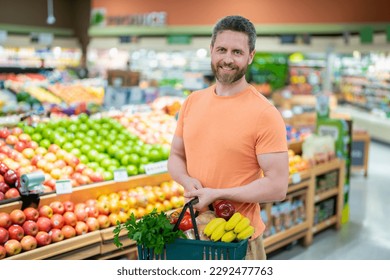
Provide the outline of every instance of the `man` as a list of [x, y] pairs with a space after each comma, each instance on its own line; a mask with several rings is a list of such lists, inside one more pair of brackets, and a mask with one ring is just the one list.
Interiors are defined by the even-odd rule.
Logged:
[[260, 216], [260, 203], [284, 200], [286, 195], [289, 177], [286, 131], [284, 122], [279, 112], [268, 100], [246, 81], [245, 75], [247, 68], [252, 62], [255, 52], [256, 32], [252, 22], [240, 16], [229, 16], [220, 20], [214, 28], [210, 47], [211, 59], [211, 67], [216, 79], [215, 85], [193, 93], [185, 100], [181, 109], [168, 163], [168, 169], [173, 179], [185, 187], [185, 198], [199, 197], [199, 202], [194, 206], [199, 210], [222, 199], [232, 201], [237, 211], [250, 219], [256, 230], [249, 243], [246, 259], [266, 259], [262, 238], [265, 226]]

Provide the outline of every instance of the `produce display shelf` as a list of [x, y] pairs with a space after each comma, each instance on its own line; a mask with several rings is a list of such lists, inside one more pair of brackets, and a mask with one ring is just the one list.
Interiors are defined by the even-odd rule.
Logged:
[[94, 232], [91, 232], [84, 235], [77, 236], [66, 240], [61, 241], [57, 243], [53, 243], [43, 247], [37, 248], [33, 250], [21, 253], [17, 255], [6, 258], [8, 260], [34, 260], [53, 259], [57, 259], [56, 256], [60, 259], [62, 254], [69, 253], [67, 259], [84, 259], [100, 253], [101, 236], [98, 230]]
[[[114, 236], [113, 231], [115, 227], [111, 227], [103, 230], [100, 230], [102, 241], [100, 250], [100, 254], [104, 255], [105, 254], [109, 252], [118, 251], [124, 251], [114, 245], [113, 240]], [[119, 236], [119, 239], [121, 243], [122, 243], [124, 248], [133, 246], [136, 247], [136, 242], [128, 238], [125, 232], [126, 231], [122, 231]]]
[[314, 175], [318, 175], [322, 174], [327, 173], [333, 170], [339, 169], [343, 160], [337, 158], [324, 163], [322, 163], [317, 165], [312, 168], [312, 171]]
[[306, 172], [304, 173], [309, 175], [309, 176], [305, 178], [301, 178], [301, 181], [299, 183], [293, 184], [290, 177], [289, 183], [288, 190], [289, 193], [307, 187], [310, 182], [310, 173], [308, 172]]
[[93, 257], [93, 259], [100, 260], [105, 260], [110, 259], [117, 258], [121, 256], [126, 256], [126, 259], [133, 260], [137, 260], [138, 252], [137, 246], [134, 243], [134, 246], [118, 249], [115, 251], [111, 251], [107, 253], [98, 255]]
[[265, 239], [264, 242], [265, 249], [266, 253], [269, 253], [278, 249], [295, 241], [305, 237], [310, 227], [309, 222], [307, 221], [290, 229], [283, 232], [281, 232]]
[[312, 233], [317, 233], [333, 225], [337, 225], [338, 221], [338, 217], [339, 216], [335, 215], [331, 217], [322, 222], [317, 224], [312, 227]]
[[144, 175], [130, 176], [127, 180], [123, 181], [107, 181], [85, 185], [84, 186], [76, 187], [72, 189], [72, 193], [59, 195], [55, 193], [51, 193], [42, 195], [40, 199], [46, 204], [50, 204], [52, 202], [57, 200], [62, 201], [70, 200], [76, 203], [86, 202], [85, 201], [91, 198], [96, 198], [103, 194], [107, 194], [120, 191], [129, 189], [133, 187], [139, 186], [152, 185], [157, 185], [161, 182], [171, 180], [170, 174], [166, 173], [160, 173], [162, 174], [148, 175]]
[[336, 187], [335, 187], [320, 193], [316, 193], [314, 199], [314, 201], [315, 203], [326, 199], [334, 196], [338, 195], [339, 189]]

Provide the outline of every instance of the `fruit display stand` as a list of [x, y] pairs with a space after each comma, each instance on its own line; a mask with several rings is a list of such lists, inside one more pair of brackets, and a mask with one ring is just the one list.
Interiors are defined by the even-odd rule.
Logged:
[[[123, 234], [121, 240], [125, 245], [123, 249], [118, 249], [113, 243], [113, 231], [114, 227], [104, 229], [91, 232], [86, 234], [77, 236], [44, 246], [27, 252], [23, 252], [17, 255], [5, 258], [8, 260], [12, 259], [19, 260], [54, 259], [64, 260], [67, 259], [107, 259], [122, 255], [134, 253], [137, 249], [134, 241], [130, 240]], [[166, 173], [161, 174], [133, 176], [124, 181], [109, 181], [91, 184], [78, 187], [72, 189], [72, 193], [62, 194], [51, 193], [41, 195], [39, 205], [47, 205], [54, 201], [63, 201], [70, 200], [75, 203], [82, 203], [88, 199], [95, 198], [102, 195], [129, 189], [138, 186], [155, 185], [170, 180], [170, 176]], [[16, 200], [2, 205], [0, 205], [0, 212], [10, 212], [15, 209], [22, 209], [22, 201]]]
[[[335, 159], [329, 162], [324, 163], [313, 168], [312, 173], [315, 183], [315, 188], [313, 200], [314, 208], [314, 218], [312, 228], [312, 233], [313, 235], [323, 230], [332, 226], [335, 226], [336, 229], [340, 229], [341, 225], [342, 217], [342, 212], [344, 197], [345, 164], [344, 160], [339, 159]], [[329, 215], [325, 215], [324, 219], [320, 219], [316, 223], [316, 214], [317, 210], [316, 206], [327, 201], [329, 199], [334, 199], [334, 207]], [[330, 173], [335, 172], [336, 175], [335, 180], [329, 180], [334, 183], [330, 185], [326, 186], [325, 190], [321, 189], [321, 186], [317, 183], [319, 183], [320, 176], [332, 174]], [[309, 244], [311, 241], [309, 238]]]
[[[338, 159], [333, 160], [315, 166], [306, 171], [296, 173], [290, 176], [288, 190], [286, 200], [280, 203], [269, 203], [264, 205], [262, 209], [266, 209], [267, 217], [267, 221], [278, 215], [272, 214], [274, 206], [282, 205], [285, 202], [291, 201], [296, 197], [303, 201], [304, 209], [303, 219], [300, 223], [296, 223], [289, 227], [275, 232], [272, 235], [265, 237], [264, 242], [266, 253], [272, 252], [295, 241], [302, 241], [304, 246], [309, 246], [312, 242], [315, 234], [334, 225], [337, 230], [341, 227], [344, 193], [343, 189], [345, 168], [344, 160]], [[319, 222], [318, 215], [319, 205], [329, 199], [334, 199], [334, 206], [330, 212], [332, 213], [324, 216]], [[324, 190], [318, 188], [320, 177], [332, 173], [333, 183]], [[296, 144], [296, 149], [299, 149], [299, 144]]]
[[[286, 201], [292, 200], [296, 197], [302, 197], [305, 206], [305, 218], [303, 222], [293, 225], [287, 229], [282, 230], [264, 239], [264, 244], [266, 252], [267, 253], [274, 251], [296, 240], [304, 239], [304, 244], [307, 246], [311, 237], [311, 231], [310, 233], [312, 214], [312, 208], [310, 202], [312, 196], [313, 188], [312, 189], [313, 181], [312, 183], [313, 178], [310, 171], [303, 171], [305, 172], [296, 173], [292, 176], [290, 176]], [[267, 215], [271, 220], [272, 213], [271, 213], [273, 204], [268, 203], [266, 206]]]
[[61, 241], [62, 242], [55, 243], [29, 251], [13, 256], [6, 258], [8, 260], [42, 260], [46, 259], [65, 260], [77, 260], [86, 259], [94, 256], [99, 254], [100, 252], [101, 237], [99, 232], [95, 231], [69, 239]]

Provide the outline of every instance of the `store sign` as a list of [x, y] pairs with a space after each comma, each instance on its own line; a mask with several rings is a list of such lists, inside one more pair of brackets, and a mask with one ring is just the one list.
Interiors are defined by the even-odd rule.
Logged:
[[67, 194], [72, 193], [72, 185], [70, 180], [57, 180], [55, 186], [56, 190], [56, 194]]
[[126, 26], [130, 25], [141, 26], [147, 26], [156, 27], [165, 26], [166, 24], [166, 20], [167, 16], [166, 12], [150, 12], [152, 13], [138, 14], [133, 14], [121, 16], [108, 16], [106, 22], [108, 26]]
[[7, 31], [3, 30], [0, 30], [0, 43], [4, 43], [7, 39], [8, 34]]
[[51, 33], [31, 33], [30, 38], [31, 43], [35, 43], [47, 46], [51, 45], [53, 41], [54, 37], [55, 36]]

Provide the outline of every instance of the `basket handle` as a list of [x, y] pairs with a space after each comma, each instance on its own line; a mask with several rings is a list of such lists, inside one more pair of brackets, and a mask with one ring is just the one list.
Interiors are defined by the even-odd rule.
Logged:
[[188, 208], [189, 208], [195, 236], [196, 240], [198, 240], [200, 239], [198, 229], [195, 218], [198, 214], [198, 211], [194, 212], [193, 205], [199, 202], [199, 201], [198, 197], [195, 197], [184, 205], [182, 210], [175, 225], [173, 229], [173, 231], [177, 231], [181, 221], [183, 221], [182, 220], [187, 209]]

